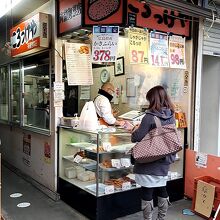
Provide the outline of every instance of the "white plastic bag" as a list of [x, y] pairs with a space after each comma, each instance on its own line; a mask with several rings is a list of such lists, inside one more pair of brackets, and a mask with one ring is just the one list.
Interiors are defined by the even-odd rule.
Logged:
[[85, 130], [94, 130], [98, 129], [98, 120], [95, 108], [93, 101], [88, 101], [90, 102], [86, 102], [81, 112], [79, 122], [79, 128]]

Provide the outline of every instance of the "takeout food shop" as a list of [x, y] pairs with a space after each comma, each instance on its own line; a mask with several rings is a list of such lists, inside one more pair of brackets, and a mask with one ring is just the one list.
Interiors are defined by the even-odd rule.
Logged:
[[[58, 1], [58, 11], [59, 17], [57, 47], [64, 60], [57, 56], [57, 62], [62, 65], [58, 66], [64, 75], [66, 98], [73, 87], [77, 92], [77, 112], [79, 117], [85, 103], [94, 99], [101, 85], [106, 82], [111, 82], [115, 88], [115, 93], [111, 104], [113, 109], [117, 109], [119, 112], [117, 117], [136, 122], [140, 121], [147, 107], [146, 92], [155, 85], [164, 85], [176, 106], [176, 123], [181, 133], [184, 149], [187, 147], [187, 124], [190, 124], [190, 105], [193, 58], [193, 49], [191, 35], [193, 28], [192, 18], [179, 12], [151, 4], [132, 0], [128, 1], [95, 1], [91, 3], [87, 1]], [[59, 127], [58, 168], [58, 191], [62, 199], [92, 219], [110, 219], [136, 212], [140, 209], [139, 186], [135, 184], [130, 157], [126, 152], [133, 146], [130, 140], [130, 135], [126, 130], [109, 127], [101, 131], [91, 131], [72, 128], [63, 123]], [[169, 174], [168, 189], [171, 201], [183, 198], [184, 166], [184, 150], [177, 154], [176, 161], [171, 167]], [[68, 115], [63, 110], [66, 121]]]

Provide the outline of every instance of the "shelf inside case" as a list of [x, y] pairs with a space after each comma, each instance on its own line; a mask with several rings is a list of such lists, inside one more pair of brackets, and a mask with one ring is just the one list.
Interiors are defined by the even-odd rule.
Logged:
[[103, 171], [109, 172], [120, 171], [130, 169], [134, 168], [133, 167], [133, 165], [132, 165], [128, 167], [122, 167], [118, 168], [112, 167], [109, 168], [104, 166], [101, 164], [99, 164], [100, 170]]
[[97, 162], [91, 159], [87, 158], [81, 159], [83, 160], [78, 163], [77, 164], [74, 160], [74, 155], [69, 155], [71, 156], [63, 156], [62, 158], [76, 165], [79, 165], [87, 169], [91, 170], [95, 170], [96, 168]]
[[65, 145], [77, 148], [84, 150], [88, 148], [97, 148], [97, 145], [92, 143], [86, 142], [82, 142], [78, 143], [68, 143]]

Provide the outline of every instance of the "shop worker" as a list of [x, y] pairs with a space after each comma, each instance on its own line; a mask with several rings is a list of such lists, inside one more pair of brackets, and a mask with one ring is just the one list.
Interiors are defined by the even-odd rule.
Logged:
[[101, 89], [99, 89], [98, 94], [98, 95], [94, 100], [95, 109], [99, 119], [100, 124], [109, 125], [114, 125], [123, 126], [125, 122], [122, 120], [117, 120], [114, 116], [112, 110], [111, 103], [109, 102], [113, 99], [114, 89], [114, 85], [108, 82], [102, 85]]

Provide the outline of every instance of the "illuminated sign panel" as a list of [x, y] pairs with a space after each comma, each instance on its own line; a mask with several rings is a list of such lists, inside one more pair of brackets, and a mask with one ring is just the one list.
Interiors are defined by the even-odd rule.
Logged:
[[11, 56], [13, 57], [26, 55], [30, 53], [44, 49], [49, 47], [50, 34], [49, 19], [49, 14], [39, 13], [38, 14], [14, 27], [10, 30], [11, 46]]

